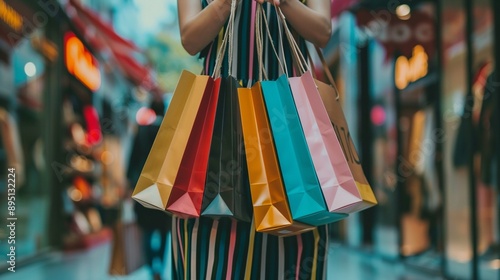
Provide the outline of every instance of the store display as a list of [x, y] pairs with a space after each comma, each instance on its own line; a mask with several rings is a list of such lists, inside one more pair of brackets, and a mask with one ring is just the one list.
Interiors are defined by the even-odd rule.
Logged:
[[21, 145], [17, 124], [14, 119], [9, 113], [8, 111], [1, 107], [0, 108], [0, 134], [2, 145], [5, 155], [5, 168], [15, 168], [16, 172], [16, 178], [17, 184], [20, 188], [22, 186], [25, 180], [25, 175], [24, 158], [23, 151]]

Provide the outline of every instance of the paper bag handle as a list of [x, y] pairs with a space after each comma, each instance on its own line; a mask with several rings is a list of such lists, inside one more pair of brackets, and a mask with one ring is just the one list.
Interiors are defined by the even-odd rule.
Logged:
[[264, 79], [268, 80], [266, 73], [266, 71], [262, 61], [263, 57], [263, 42], [264, 36], [262, 33], [262, 29], [264, 25], [269, 42], [278, 62], [278, 64], [281, 70], [288, 75], [287, 71], [287, 67], [284, 61], [282, 62], [274, 45], [266, 15], [261, 3], [257, 8], [256, 17], [256, 26], [255, 31], [256, 35], [257, 49], [259, 64], [260, 69], [259, 70], [259, 79], [262, 80], [262, 75], [264, 75]]
[[[336, 94], [336, 98], [338, 101], [339, 97], [339, 91], [337, 86], [334, 80], [330, 70], [325, 60], [322, 52], [319, 47], [315, 46], [314, 46], [318, 56], [319, 57], [323, 67], [324, 71], [325, 74], [331, 86], [335, 89]], [[311, 62], [312, 64], [312, 59]]]
[[[288, 26], [284, 15], [279, 7], [280, 6], [275, 6], [277, 11], [278, 17], [282, 21], [288, 41], [289, 41], [293, 56], [294, 56], [300, 69], [304, 72], [309, 68], [306, 60], [303, 56], [298, 45], [293, 37], [290, 30]], [[330, 84], [334, 89], [336, 93], [336, 99], [338, 100], [340, 97], [339, 91], [334, 81], [333, 77], [325, 60], [321, 50], [316, 45], [314, 46], [322, 64], [324, 69], [324, 71]], [[311, 56], [307, 50], [309, 58]], [[311, 68], [311, 72], [315, 71]]]
[[226, 46], [227, 46], [229, 41], [228, 54], [228, 72], [231, 76], [232, 69], [233, 47], [234, 25], [236, 10], [236, 0], [232, 0], [230, 14], [223, 39], [219, 50], [217, 54], [216, 60], [213, 73], [212, 72], [212, 77], [220, 77], [220, 74], [226, 50]]

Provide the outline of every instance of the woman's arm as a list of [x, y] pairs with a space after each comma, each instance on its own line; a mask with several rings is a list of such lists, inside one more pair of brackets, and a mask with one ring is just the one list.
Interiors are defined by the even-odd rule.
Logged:
[[307, 0], [307, 6], [303, 5], [299, 0], [281, 0], [279, 6], [281, 9], [287, 20], [293, 28], [296, 31], [305, 39], [310, 42], [319, 47], [325, 47], [331, 36], [332, 29], [331, 26], [331, 0]]
[[[211, 42], [217, 35], [227, 20], [229, 16], [232, 0], [215, 0], [204, 9], [202, 9], [200, 0], [178, 0], [178, 12], [182, 45], [189, 54], [194, 55], [199, 52]], [[303, 5], [299, 0], [281, 0], [280, 6], [285, 16], [292, 26], [303, 38], [320, 47], [324, 47], [330, 38], [331, 34], [330, 5], [330, 0], [308, 0], [307, 6]], [[257, 2], [265, 2], [263, 0]]]
[[229, 17], [232, 0], [215, 0], [204, 9], [202, 9], [201, 2], [200, 0], [177, 0], [178, 12], [181, 40], [183, 46], [189, 54], [194, 55], [199, 52], [209, 44], [217, 35]]

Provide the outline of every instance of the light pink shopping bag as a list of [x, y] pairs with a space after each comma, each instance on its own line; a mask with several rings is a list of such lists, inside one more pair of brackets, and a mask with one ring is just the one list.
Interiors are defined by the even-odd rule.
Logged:
[[[358, 161], [352, 164], [360, 164], [357, 154], [350, 138], [340, 137], [344, 131], [348, 132], [346, 124], [338, 129], [330, 118], [317, 86], [317, 82], [312, 76], [310, 71], [306, 71], [301, 77], [289, 77], [289, 81], [306, 139], [329, 212], [353, 213], [375, 205], [376, 201], [370, 186], [367, 182], [362, 170], [360, 175], [358, 168], [352, 171], [350, 161]], [[343, 116], [340, 106], [338, 112]], [[333, 100], [337, 101], [334, 94]]]

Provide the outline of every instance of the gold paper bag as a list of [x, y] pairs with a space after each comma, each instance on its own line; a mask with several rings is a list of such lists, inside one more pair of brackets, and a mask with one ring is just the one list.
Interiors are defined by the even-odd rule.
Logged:
[[291, 215], [276, 155], [263, 98], [260, 83], [256, 83], [251, 89], [245, 88], [239, 88], [238, 93], [245, 148], [250, 184], [250, 190], [253, 206], [255, 227], [258, 232], [263, 232], [280, 236], [287, 236], [297, 234], [314, 229], [312, 226], [294, 222]]
[[148, 156], [132, 196], [136, 201], [149, 208], [165, 210], [174, 183], [178, 172], [179, 168], [202, 98], [206, 94], [210, 94], [213, 86], [213, 78], [203, 75], [196, 75], [187, 71], [183, 71], [173, 95], [173, 97]]

